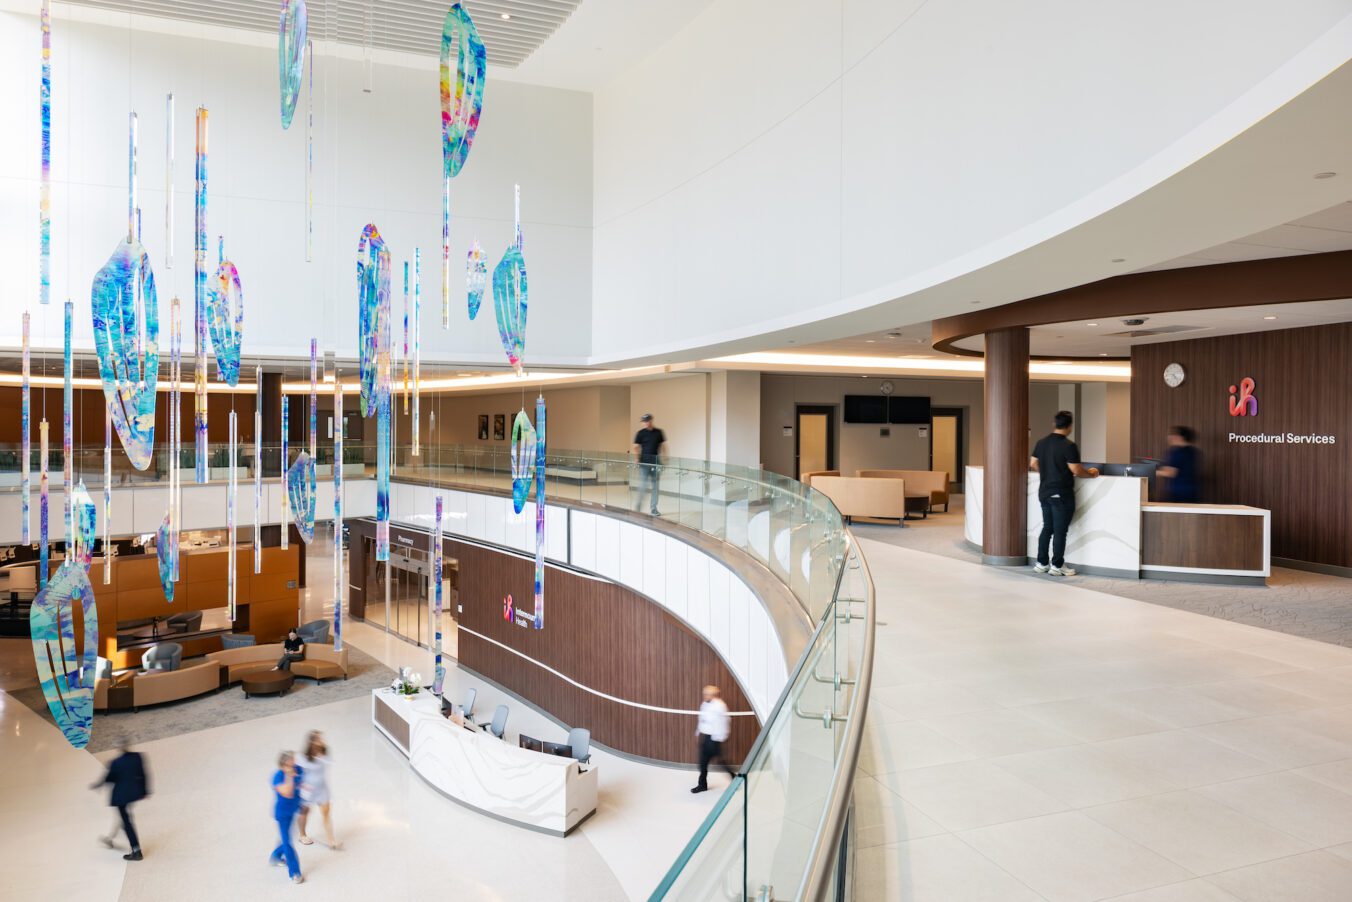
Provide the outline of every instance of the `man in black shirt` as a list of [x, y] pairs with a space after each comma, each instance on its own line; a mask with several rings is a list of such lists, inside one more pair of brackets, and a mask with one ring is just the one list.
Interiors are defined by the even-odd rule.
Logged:
[[119, 826], [125, 834], [131, 849], [123, 858], [129, 861], [141, 861], [143, 857], [138, 835], [131, 817], [130, 805], [149, 796], [149, 781], [142, 755], [129, 749], [129, 740], [124, 739], [119, 744], [120, 754], [110, 762], [105, 777], [91, 788], [97, 789], [104, 785], [112, 785], [109, 804], [118, 809], [120, 824], [107, 836], [99, 837], [105, 846], [113, 849], [113, 841]]
[[635, 511], [640, 508], [645, 494], [650, 492], [651, 496], [650, 513], [655, 516], [659, 515], [658, 505], [659, 473], [660, 454], [665, 443], [665, 436], [661, 429], [655, 427], [652, 414], [646, 413], [640, 418], [642, 426], [635, 435], [632, 450], [639, 463], [641, 481], [635, 505]]
[[1075, 511], [1074, 477], [1093, 478], [1099, 475], [1098, 468], [1081, 466], [1078, 447], [1068, 437], [1073, 421], [1072, 413], [1060, 410], [1054, 417], [1054, 431], [1040, 440], [1034, 448], [1030, 462], [1031, 469], [1040, 474], [1039, 496], [1042, 512], [1043, 524], [1039, 539], [1036, 572], [1060, 576], [1074, 576], [1076, 571], [1065, 566], [1064, 557], [1067, 531]]

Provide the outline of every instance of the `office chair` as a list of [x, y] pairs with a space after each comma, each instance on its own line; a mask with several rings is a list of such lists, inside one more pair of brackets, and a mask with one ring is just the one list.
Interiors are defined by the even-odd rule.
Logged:
[[483, 729], [500, 739], [504, 738], [506, 725], [508, 714], [508, 707], [504, 704], [499, 704], [496, 709], [493, 717], [491, 723], [483, 725]]
[[477, 690], [471, 687], [467, 689], [462, 712], [465, 719], [473, 720], [473, 712], [477, 694]]
[[568, 744], [571, 748], [573, 757], [580, 763], [589, 763], [590, 753], [589, 749], [590, 739], [590, 731], [586, 728], [571, 728], [568, 735]]

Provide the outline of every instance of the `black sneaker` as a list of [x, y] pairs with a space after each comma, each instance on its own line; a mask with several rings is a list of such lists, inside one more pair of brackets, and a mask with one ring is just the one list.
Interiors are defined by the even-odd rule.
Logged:
[[122, 856], [124, 860], [131, 861], [139, 861], [143, 859], [143, 853], [139, 850], [134, 850]]
[[698, 785], [698, 786], [691, 788], [690, 793], [695, 794], [707, 791], [708, 787], [702, 785]]

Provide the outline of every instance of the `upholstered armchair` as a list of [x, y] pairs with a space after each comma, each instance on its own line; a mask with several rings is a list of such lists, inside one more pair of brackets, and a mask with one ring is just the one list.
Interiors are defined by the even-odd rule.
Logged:
[[162, 670], [178, 670], [181, 664], [183, 649], [179, 643], [165, 642], [150, 647], [144, 654], [142, 658], [142, 666], [145, 671]]

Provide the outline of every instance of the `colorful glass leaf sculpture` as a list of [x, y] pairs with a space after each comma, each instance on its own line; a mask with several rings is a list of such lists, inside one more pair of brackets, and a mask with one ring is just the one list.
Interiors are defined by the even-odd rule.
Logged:
[[[77, 749], [86, 747], [91, 737], [99, 628], [94, 593], [85, 570], [73, 557], [63, 564], [49, 582], [34, 598], [30, 611], [30, 631], [40, 685], [52, 716], [68, 742]], [[82, 648], [77, 652], [74, 625], [77, 616], [82, 620]]]
[[441, 620], [443, 611], [443, 496], [437, 495], [435, 499], [435, 509], [433, 539], [433, 574], [434, 596], [432, 623], [434, 638], [434, 674], [433, 693], [438, 696], [442, 696], [445, 674], [443, 655]]
[[[317, 503], [316, 470], [314, 462], [307, 452], [301, 450], [296, 460], [287, 471], [286, 486], [289, 504], [297, 530], [305, 543], [312, 543], [314, 536]], [[335, 469], [340, 469], [339, 465], [335, 462]]]
[[368, 417], [376, 410], [379, 355], [383, 346], [388, 351], [391, 266], [391, 256], [375, 224], [366, 224], [359, 240], [357, 267], [359, 302], [359, 343], [360, 405], [362, 417]]
[[42, 40], [40, 90], [40, 136], [39, 237], [39, 304], [46, 305], [50, 303], [51, 167], [51, 21], [49, 0], [43, 0], [40, 10], [40, 27]]
[[487, 281], [487, 256], [476, 238], [472, 244], [467, 256], [466, 271], [466, 276], [468, 303], [468, 312], [470, 320], [475, 319], [482, 303], [483, 294]]
[[174, 589], [175, 585], [173, 576], [174, 556], [175, 545], [173, 535], [173, 525], [171, 512], [167, 512], [157, 532], [156, 548], [158, 571], [163, 592], [167, 601], [172, 603], [174, 599]]
[[282, 0], [279, 26], [278, 51], [280, 93], [280, 107], [282, 127], [288, 129], [292, 121], [303, 77], [304, 56], [307, 44], [307, 9], [304, 0]]
[[536, 515], [534, 592], [535, 602], [534, 629], [544, 629], [544, 601], [543, 597], [546, 493], [545, 489], [547, 452], [546, 445], [546, 407], [543, 395], [538, 395], [537, 399], [536, 412], [536, 434], [537, 440], [535, 494]]
[[493, 273], [493, 291], [496, 317], [501, 341], [509, 364], [519, 373], [522, 367], [528, 300], [527, 272], [521, 251], [514, 245], [508, 247]]
[[[460, 4], [456, 3], [449, 8], [444, 21], [440, 55], [440, 81], [443, 141], [444, 178], [453, 178], [460, 172], [470, 152], [481, 114], [486, 68], [486, 52], [473, 20]], [[455, 54], [454, 85], [452, 80], [451, 55]]]
[[518, 514], [522, 512], [533, 480], [537, 448], [536, 439], [536, 431], [523, 408], [516, 416], [513, 422], [510, 453], [512, 480], [512, 492], [514, 511]]
[[239, 378], [244, 310], [244, 299], [241, 282], [235, 264], [228, 260], [222, 260], [219, 265], [216, 278], [217, 286], [208, 292], [206, 310], [207, 324], [215, 354], [219, 379], [233, 387], [237, 385]]
[[208, 189], [208, 111], [204, 106], [196, 110], [194, 273], [194, 344], [195, 364], [194, 377], [195, 481], [200, 484], [208, 481], [207, 452], [208, 448], [207, 359], [208, 332], [206, 310], [210, 294], [206, 265], [206, 225]]
[[159, 364], [157, 299], [154, 277], [149, 258], [139, 241], [123, 239], [94, 279], [91, 294], [93, 330], [106, 403], [111, 410], [115, 429], [133, 466], [140, 470], [148, 469], [153, 457], [156, 392]]
[[73, 521], [72, 545], [75, 558], [87, 573], [92, 563], [93, 552], [97, 531], [97, 517], [95, 505], [82, 478], [74, 488], [71, 501]]

